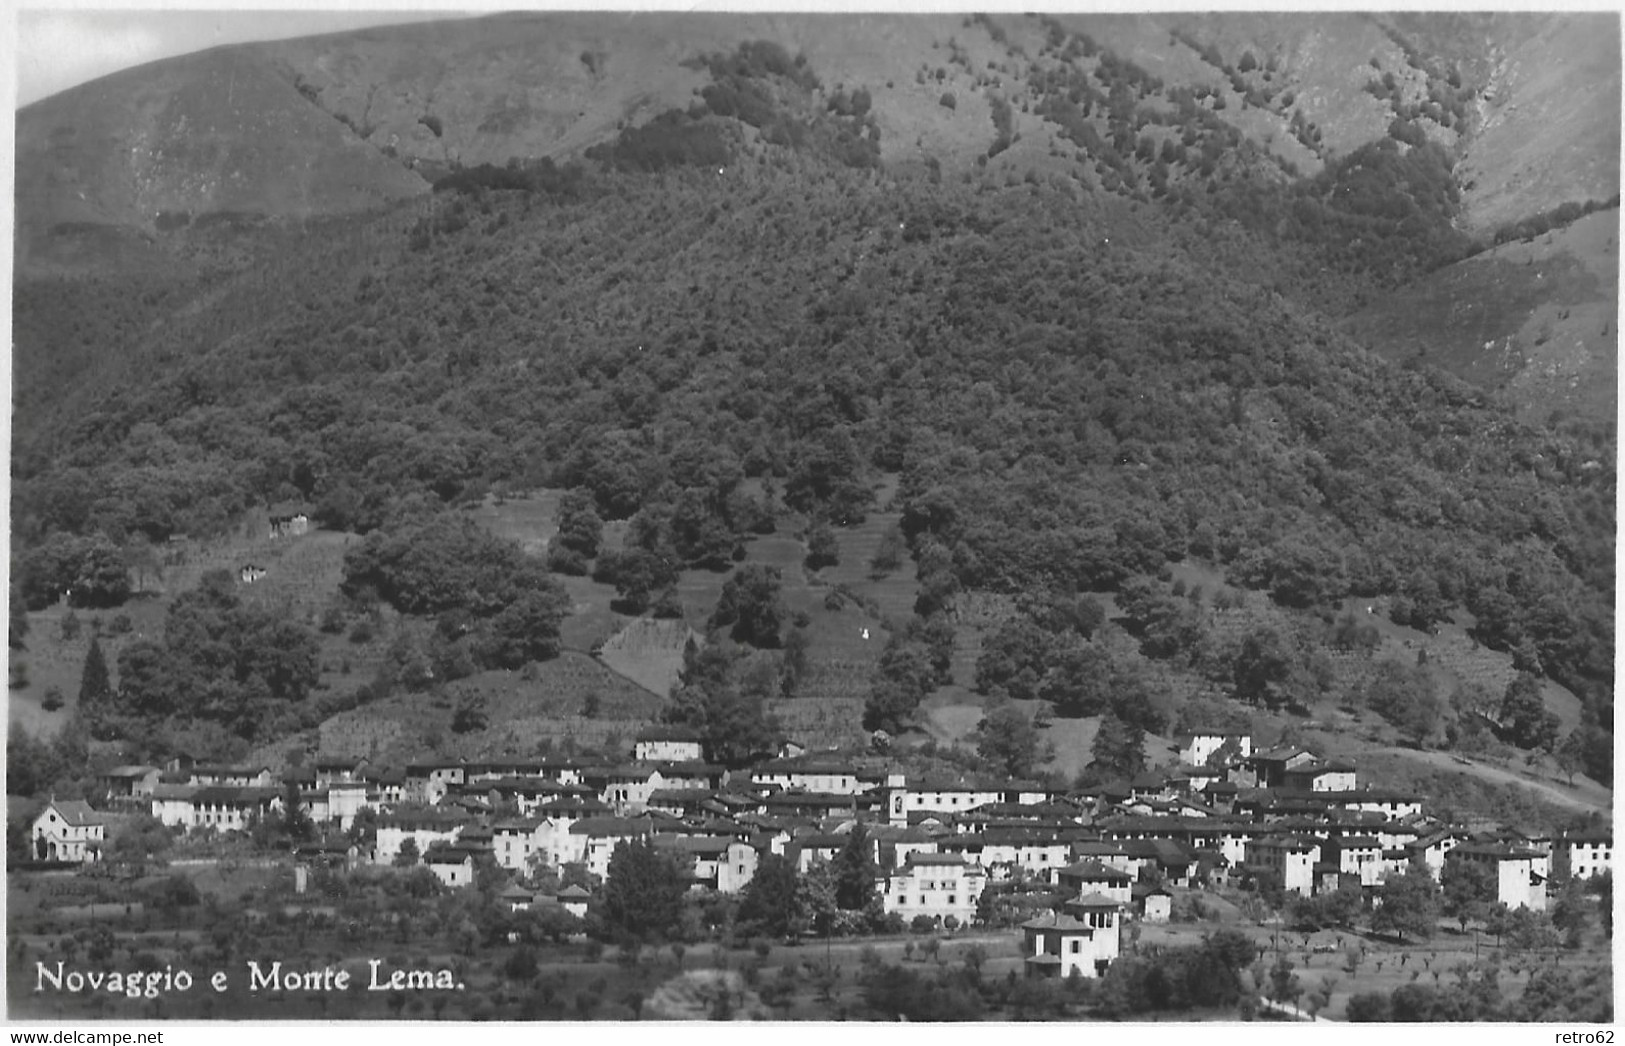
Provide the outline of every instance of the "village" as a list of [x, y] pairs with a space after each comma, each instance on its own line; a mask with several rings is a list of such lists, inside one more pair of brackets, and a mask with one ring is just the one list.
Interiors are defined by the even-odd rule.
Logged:
[[[783, 858], [804, 874], [833, 863], [855, 838], [861, 841], [880, 904], [893, 929], [937, 934], [1001, 929], [1027, 977], [1102, 978], [1143, 930], [1180, 920], [1196, 898], [1240, 894], [1277, 898], [1282, 907], [1339, 894], [1380, 908], [1384, 883], [1416, 871], [1444, 881], [1458, 863], [1479, 866], [1490, 891], [1482, 911], [1545, 913], [1561, 884], [1611, 874], [1612, 832], [1594, 827], [1542, 835], [1499, 825], [1446, 823], [1429, 812], [1425, 798], [1362, 781], [1356, 765], [1293, 746], [1255, 751], [1249, 734], [1201, 733], [1181, 736], [1178, 765], [1091, 789], [1059, 790], [1033, 781], [905, 773], [883, 758], [809, 751], [786, 741], [778, 756], [737, 771], [704, 762], [701, 736], [685, 727], [659, 725], [642, 729], [623, 762], [557, 757], [476, 762], [446, 759], [383, 767], [364, 758], [323, 756], [280, 776], [264, 766], [222, 766], [178, 757], [164, 766], [120, 766], [101, 773], [99, 802], [50, 800], [33, 820], [28, 839], [38, 867], [91, 868], [108, 859], [108, 822], [126, 814], [148, 814], [182, 839], [230, 839], [280, 815], [294, 795], [317, 832], [287, 855], [302, 893], [313, 869], [426, 868], [449, 892], [471, 889], [483, 870], [498, 869], [504, 883], [495, 898], [509, 911], [560, 910], [582, 920], [599, 900], [618, 847], [638, 843], [674, 857], [685, 890], [736, 897], [746, 891], [765, 858]], [[1029, 895], [1043, 903], [1010, 906]]]

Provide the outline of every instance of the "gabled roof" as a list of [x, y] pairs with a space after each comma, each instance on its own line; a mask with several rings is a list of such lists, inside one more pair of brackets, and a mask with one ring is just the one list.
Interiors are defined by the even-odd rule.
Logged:
[[1084, 881], [1131, 882], [1133, 878], [1125, 873], [1105, 865], [1095, 859], [1087, 859], [1064, 867], [1057, 872], [1057, 876], [1065, 878], [1080, 879]]
[[1249, 759], [1260, 762], [1283, 762], [1298, 755], [1315, 755], [1310, 750], [1299, 746], [1281, 746], [1254, 753]]
[[1117, 909], [1121, 908], [1121, 903], [1096, 892], [1088, 892], [1078, 898], [1066, 901], [1064, 907], [1068, 908], [1089, 909], [1102, 909], [1106, 908]]
[[128, 778], [132, 779], [143, 777], [149, 774], [158, 772], [157, 768], [143, 765], [118, 766], [102, 772], [99, 776], [106, 778]]
[[1071, 933], [1079, 933], [1092, 937], [1094, 930], [1086, 924], [1069, 915], [1058, 912], [1049, 912], [1021, 924], [1023, 929], [1042, 930], [1054, 930]]
[[90, 827], [105, 824], [105, 819], [100, 816], [84, 800], [52, 800], [44, 810], [54, 810], [63, 821], [74, 827]]
[[460, 864], [472, 861], [475, 852], [459, 846], [439, 844], [432, 844], [422, 855], [423, 862], [429, 864]]
[[1313, 776], [1330, 773], [1355, 773], [1357, 769], [1353, 764], [1345, 760], [1336, 759], [1318, 760], [1287, 769], [1285, 773], [1297, 776]]
[[571, 884], [559, 890], [556, 896], [558, 900], [590, 900], [591, 893], [578, 884]]
[[573, 835], [583, 835], [605, 837], [628, 837], [652, 834], [652, 821], [648, 818], [589, 817], [579, 820], [570, 826], [569, 833]]

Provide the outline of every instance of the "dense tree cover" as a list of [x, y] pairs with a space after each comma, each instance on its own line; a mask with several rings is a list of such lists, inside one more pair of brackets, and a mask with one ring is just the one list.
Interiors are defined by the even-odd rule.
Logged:
[[684, 649], [684, 663], [672, 703], [663, 715], [666, 721], [690, 726], [701, 732], [706, 759], [735, 769], [773, 753], [783, 733], [778, 721], [766, 711], [765, 701], [781, 692], [783, 684], [779, 667], [768, 661], [759, 660], [748, 666], [742, 653], [711, 643], [700, 649], [691, 639]]
[[1541, 682], [1538, 676], [1524, 670], [1507, 685], [1499, 710], [1499, 715], [1505, 737], [1522, 749], [1539, 748], [1550, 750], [1556, 743], [1560, 721], [1556, 715], [1546, 709], [1541, 694]]
[[1544, 965], [1534, 971], [1517, 999], [1508, 999], [1499, 981], [1499, 967], [1490, 964], [1463, 971], [1454, 984], [1407, 983], [1389, 993], [1363, 992], [1350, 997], [1346, 1018], [1352, 1022], [1448, 1022], [1481, 1021], [1607, 1023], [1613, 1017], [1612, 974], [1607, 966], [1576, 970]]
[[780, 643], [780, 633], [786, 613], [781, 596], [782, 578], [778, 568], [754, 563], [739, 567], [725, 582], [709, 623], [711, 628], [727, 628], [731, 637], [737, 641], [761, 648], [777, 648]]
[[[1400, 369], [1359, 350], [1304, 304], [1342, 282], [1374, 287], [1454, 255], [1452, 181], [1438, 150], [1386, 141], [1337, 159], [1315, 180], [1249, 176], [1265, 160], [1231, 142], [1223, 117], [1186, 91], [1173, 106], [1186, 155], [1159, 208], [1043, 183], [911, 179], [850, 170], [823, 148], [730, 137], [741, 116], [682, 115], [682, 126], [719, 127], [727, 164], [667, 167], [658, 176], [587, 166], [590, 199], [492, 188], [464, 205], [466, 224], [412, 250], [417, 202], [383, 216], [333, 220], [308, 239], [266, 229], [259, 260], [214, 286], [208, 307], [174, 314], [158, 334], [129, 326], [126, 371], [86, 381], [51, 415], [30, 406], [18, 425], [14, 514], [19, 563], [62, 535], [111, 541], [218, 530], [236, 511], [282, 497], [307, 497], [326, 525], [376, 530], [415, 494], [446, 504], [479, 497], [495, 485], [585, 487], [603, 519], [644, 518], [632, 563], [595, 563], [639, 610], [661, 597], [676, 565], [726, 566], [739, 537], [789, 509], [839, 525], [862, 517], [878, 472], [900, 472], [904, 539], [920, 566], [922, 615], [934, 615], [965, 590], [1112, 590], [1184, 557], [1202, 557], [1287, 606], [1314, 606], [1352, 594], [1400, 596], [1421, 622], [1465, 608], [1482, 643], [1534, 650], [1541, 672], [1582, 695], [1597, 733], [1589, 768], [1600, 772], [1612, 726], [1613, 431], [1600, 425], [1525, 426], [1473, 388], [1422, 368]], [[1096, 76], [1047, 71], [1040, 109], [1065, 101], [1112, 151], [1099, 159], [1120, 182], [1148, 178], [1138, 142], [1163, 87], [1116, 58]], [[743, 103], [759, 87], [817, 143], [820, 121], [866, 121], [853, 103], [807, 111], [806, 67], [734, 55], [701, 64]], [[1125, 621], [1153, 657], [1188, 637], [1184, 609], [1154, 598]], [[1293, 695], [1266, 643], [1238, 686], [1266, 702]], [[887, 723], [907, 719], [909, 693], [883, 694]], [[735, 477], [759, 478], [772, 494], [743, 496]], [[44, 593], [64, 576], [36, 570]]]
[[91, 707], [84, 709], [98, 733], [117, 730], [126, 716], [156, 723], [170, 717], [182, 721], [197, 719], [215, 723], [244, 738], [270, 736], [300, 721], [295, 705], [303, 701], [319, 679], [318, 644], [314, 633], [274, 611], [247, 606], [238, 598], [235, 580], [224, 570], [204, 573], [197, 588], [179, 595], [167, 610], [162, 640], [138, 639], [121, 648], [118, 659], [119, 692], [116, 707]]
[[79, 790], [73, 788], [74, 782], [86, 769], [88, 735], [82, 724], [82, 718], [78, 717], [49, 741], [35, 737], [15, 724], [10, 727], [7, 742], [5, 770], [7, 794], [17, 796], [40, 796], [53, 791], [64, 797]]
[[1120, 1017], [1151, 1012], [1182, 1011], [1194, 1008], [1231, 1007], [1241, 1002], [1244, 994], [1243, 974], [1259, 957], [1259, 948], [1251, 938], [1234, 930], [1220, 930], [1204, 936], [1201, 945], [1164, 948], [1155, 955], [1123, 955], [1109, 967], [1097, 990], [1096, 1003], [1103, 1016]]
[[1431, 673], [1422, 665], [1407, 665], [1391, 659], [1385, 659], [1377, 664], [1356, 693], [1356, 699], [1399, 728], [1408, 740], [1419, 745], [1433, 735], [1439, 724], [1443, 706]]
[[1364, 900], [1362, 892], [1358, 887], [1341, 887], [1337, 890], [1320, 892], [1308, 897], [1298, 897], [1292, 901], [1291, 916], [1295, 927], [1311, 931], [1329, 927], [1352, 928], [1364, 910]]
[[899, 732], [911, 724], [921, 700], [937, 687], [951, 681], [950, 662], [954, 641], [954, 628], [945, 614], [937, 613], [927, 618], [917, 616], [909, 620], [905, 627], [890, 634], [877, 664], [865, 705], [863, 724], [865, 729]]
[[405, 514], [346, 553], [341, 593], [354, 600], [382, 599], [403, 612], [437, 616], [437, 631], [446, 644], [460, 648], [473, 664], [483, 667], [516, 668], [529, 661], [557, 656], [559, 628], [569, 601], [542, 561], [524, 553], [516, 543], [493, 536], [470, 518], [441, 511], [421, 519]]
[[120, 547], [101, 533], [83, 537], [59, 532], [16, 559], [16, 582], [22, 602], [31, 610], [44, 609], [65, 595], [71, 607], [110, 607], [120, 605], [130, 596], [132, 588], [124, 554]]

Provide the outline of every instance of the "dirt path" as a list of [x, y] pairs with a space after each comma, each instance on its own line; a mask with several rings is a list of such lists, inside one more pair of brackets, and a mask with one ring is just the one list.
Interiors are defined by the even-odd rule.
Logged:
[[1368, 750], [1377, 753], [1400, 756], [1409, 760], [1425, 763], [1434, 768], [1462, 773], [1498, 784], [1514, 784], [1538, 793], [1542, 799], [1560, 806], [1585, 812], [1610, 810], [1612, 803], [1611, 792], [1594, 785], [1571, 790], [1475, 760], [1458, 761], [1457, 757], [1441, 752], [1428, 752], [1398, 747], [1387, 747]]

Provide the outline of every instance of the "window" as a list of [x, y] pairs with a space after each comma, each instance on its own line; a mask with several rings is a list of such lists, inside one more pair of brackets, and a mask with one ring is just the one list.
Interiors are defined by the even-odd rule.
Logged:
[[1079, 954], [1081, 951], [1081, 942], [1074, 938], [1070, 943], [1070, 951], [1074, 954]]
[[951, 906], [957, 903], [955, 894], [949, 894], [948, 896], [947, 903]]

